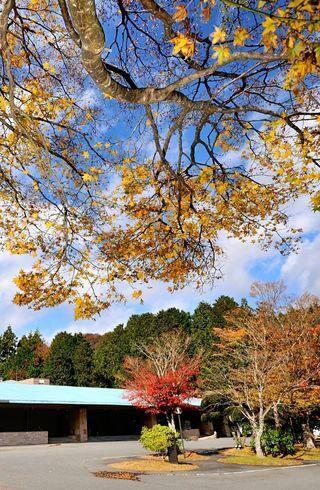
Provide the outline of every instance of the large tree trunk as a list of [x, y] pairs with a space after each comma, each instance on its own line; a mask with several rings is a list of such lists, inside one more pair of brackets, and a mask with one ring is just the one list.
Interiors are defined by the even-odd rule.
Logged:
[[259, 419], [259, 423], [254, 423], [253, 426], [254, 447], [255, 449], [256, 455], [261, 458], [265, 456], [263, 451], [262, 449], [261, 440], [264, 429], [264, 420], [260, 415]]
[[254, 443], [256, 455], [261, 458], [265, 456], [262, 449], [261, 443], [261, 439], [263, 431], [263, 428], [261, 431], [260, 426], [255, 433], [254, 436]]
[[302, 426], [303, 432], [303, 436], [304, 444], [307, 449], [315, 449], [316, 447], [314, 437], [310, 427], [309, 416], [308, 414], [306, 420], [306, 421]]

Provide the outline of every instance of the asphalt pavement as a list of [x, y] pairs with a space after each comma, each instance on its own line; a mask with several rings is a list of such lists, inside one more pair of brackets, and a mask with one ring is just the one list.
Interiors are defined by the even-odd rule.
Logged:
[[[198, 489], [225, 490], [320, 490], [320, 464], [315, 463], [304, 466], [281, 468], [263, 468], [233, 465], [228, 465], [216, 462], [213, 456], [213, 462], [201, 464], [198, 470], [171, 474], [143, 475], [140, 482], [104, 479], [95, 477], [92, 473], [96, 471], [107, 470], [110, 462], [119, 458], [128, 458], [143, 455], [144, 451], [137, 441], [109, 441], [83, 444], [61, 444], [45, 446], [35, 446], [4, 448], [0, 448], [0, 490], [58, 490], [62, 489], [75, 490], [139, 490], [147, 489], [158, 490], [162, 489], [189, 490]], [[209, 451], [220, 448], [233, 446], [232, 439], [208, 439], [187, 443], [187, 448], [193, 450], [200, 449]]]

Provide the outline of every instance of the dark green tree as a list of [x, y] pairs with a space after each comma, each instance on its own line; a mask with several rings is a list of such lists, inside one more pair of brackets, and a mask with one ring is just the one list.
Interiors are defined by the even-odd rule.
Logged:
[[16, 351], [17, 345], [17, 340], [18, 340], [16, 336], [12, 330], [11, 326], [8, 326], [7, 328], [0, 337], [0, 377], [6, 379], [10, 376], [8, 376], [9, 364], [10, 360], [14, 355]]
[[8, 369], [8, 374], [11, 378], [19, 380], [34, 377], [40, 377], [43, 375], [45, 360], [48, 349], [39, 331], [31, 332], [27, 335], [22, 336], [18, 343], [16, 351], [10, 358], [7, 363]]
[[73, 358], [77, 342], [76, 337], [71, 334], [64, 331], [57, 334], [52, 341], [46, 361], [45, 372], [46, 375], [52, 384], [61, 385], [75, 385], [75, 376]]
[[85, 337], [80, 334], [76, 339], [76, 343], [73, 356], [74, 378], [75, 385], [80, 386], [91, 386], [93, 383], [93, 349], [88, 341]]
[[162, 310], [157, 313], [156, 317], [157, 331], [157, 336], [164, 332], [179, 328], [184, 331], [188, 334], [190, 333], [191, 325], [191, 317], [190, 313], [173, 307], [166, 310]]
[[12, 330], [11, 326], [8, 326], [7, 328], [0, 337], [0, 362], [6, 361], [9, 358], [16, 352], [17, 344], [17, 337]]
[[123, 325], [119, 325], [111, 332], [107, 332], [100, 343], [94, 354], [94, 360], [95, 378], [96, 382], [99, 386], [110, 387], [114, 387], [120, 385], [123, 372], [123, 363], [124, 359], [130, 352], [130, 346], [127, 341], [127, 336]]
[[237, 304], [234, 299], [228, 296], [220, 296], [212, 305], [202, 301], [195, 310], [192, 316], [191, 332], [192, 344], [193, 349], [196, 353], [199, 349], [206, 351], [207, 350], [211, 350], [213, 342], [217, 340], [212, 329], [215, 327], [222, 327], [226, 324], [225, 315], [237, 306]]

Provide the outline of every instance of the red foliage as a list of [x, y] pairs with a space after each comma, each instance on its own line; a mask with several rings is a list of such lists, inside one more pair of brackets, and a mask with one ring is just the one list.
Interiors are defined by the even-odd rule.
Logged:
[[158, 375], [149, 367], [147, 363], [144, 364], [134, 359], [130, 358], [125, 361], [125, 366], [130, 378], [126, 383], [125, 387], [128, 391], [127, 397], [136, 407], [144, 409], [149, 412], [154, 414], [171, 412], [176, 407], [185, 407], [189, 406], [188, 400], [196, 395], [196, 387], [195, 378], [199, 372], [199, 362], [196, 360], [191, 360], [186, 364], [180, 365], [177, 369], [168, 371], [163, 375]]

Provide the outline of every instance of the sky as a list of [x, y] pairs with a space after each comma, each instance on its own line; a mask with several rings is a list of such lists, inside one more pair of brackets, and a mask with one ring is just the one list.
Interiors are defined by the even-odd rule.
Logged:
[[[259, 280], [265, 281], [283, 279], [291, 293], [300, 294], [306, 291], [320, 296], [320, 276], [318, 269], [320, 242], [320, 213], [314, 213], [308, 204], [307, 198], [302, 198], [286, 210], [291, 217], [291, 225], [303, 229], [303, 240], [298, 253], [283, 258], [276, 249], [262, 250], [257, 244], [221, 237], [221, 245], [225, 253], [222, 265], [223, 278], [215, 283], [214, 287], [207, 287], [202, 291], [197, 291], [194, 286], [190, 285], [179, 291], [172, 293], [168, 292], [166, 285], [160, 282], [154, 282], [143, 290], [144, 303], [140, 304], [139, 300], [129, 299], [126, 304], [115, 304], [95, 319], [75, 322], [72, 306], [65, 304], [58, 307], [36, 311], [15, 305], [11, 302], [15, 292], [14, 278], [21, 268], [31, 268], [32, 258], [25, 256], [15, 256], [0, 252], [0, 333], [10, 324], [18, 336], [38, 329], [49, 343], [57, 332], [65, 330], [73, 333], [77, 332], [104, 333], [111, 330], [120, 323], [125, 323], [133, 313], [154, 312], [171, 307], [175, 307], [192, 312], [200, 301], [207, 301], [211, 303], [222, 294], [231, 296], [238, 300], [248, 296], [252, 282]], [[98, 105], [101, 98], [97, 90], [88, 81], [88, 87], [84, 92], [79, 105], [90, 109]], [[108, 126], [101, 125], [99, 129], [100, 134], [107, 132], [115, 139], [120, 132], [123, 138], [124, 125], [119, 126], [118, 117], [108, 117]], [[238, 164], [239, 151], [233, 159]], [[144, 141], [144, 147], [148, 152], [148, 141]], [[229, 165], [233, 155], [228, 154]], [[131, 288], [127, 297], [131, 298]], [[126, 290], [125, 284], [122, 290]]]
[[120, 323], [125, 323], [133, 313], [154, 312], [174, 306], [181, 309], [192, 312], [200, 301], [212, 302], [222, 294], [230, 295], [238, 300], [249, 295], [250, 285], [257, 280], [265, 281], [283, 279], [291, 293], [300, 294], [306, 291], [320, 296], [319, 252], [320, 248], [320, 213], [314, 213], [309, 207], [307, 198], [302, 198], [287, 209], [291, 219], [291, 224], [304, 230], [302, 242], [298, 253], [283, 257], [277, 250], [271, 249], [264, 251], [256, 244], [221, 237], [221, 244], [226, 254], [222, 263], [223, 278], [212, 287], [206, 287], [202, 292], [198, 291], [191, 285], [180, 291], [169, 293], [165, 284], [156, 281], [143, 290], [144, 303], [131, 299], [125, 304], [115, 304], [95, 319], [75, 322], [72, 307], [67, 305], [36, 311], [14, 305], [12, 301], [15, 290], [15, 286], [12, 280], [20, 269], [30, 267], [32, 260], [26, 256], [15, 256], [7, 254], [0, 254], [0, 333], [10, 324], [18, 337], [32, 330], [39, 329], [46, 341], [50, 342], [56, 333], [63, 330], [73, 333], [77, 332], [104, 333], [111, 330]]

